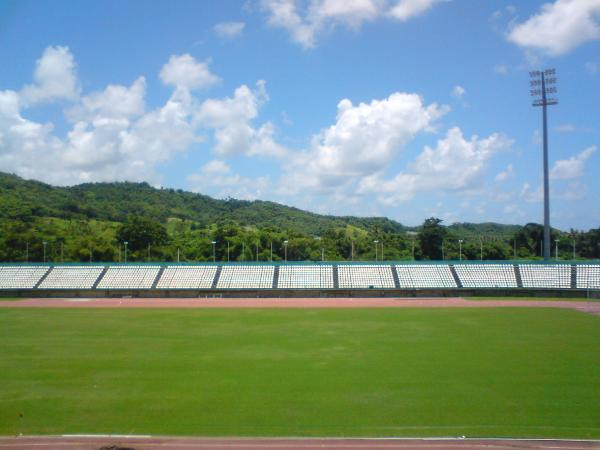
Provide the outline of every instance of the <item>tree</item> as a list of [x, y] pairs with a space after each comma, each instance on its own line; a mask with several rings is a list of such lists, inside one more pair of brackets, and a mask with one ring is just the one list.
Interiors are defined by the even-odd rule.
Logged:
[[153, 246], [166, 244], [168, 241], [168, 235], [165, 227], [159, 223], [153, 220], [137, 216], [132, 216], [125, 223], [121, 224], [117, 230], [117, 240], [120, 242], [128, 241], [128, 248], [132, 251], [138, 251], [144, 249], [149, 245]]
[[425, 220], [419, 232], [419, 240], [422, 257], [423, 259], [438, 260], [442, 260], [442, 246], [445, 235], [446, 236], [447, 232], [446, 228], [441, 225], [442, 220], [433, 217]]

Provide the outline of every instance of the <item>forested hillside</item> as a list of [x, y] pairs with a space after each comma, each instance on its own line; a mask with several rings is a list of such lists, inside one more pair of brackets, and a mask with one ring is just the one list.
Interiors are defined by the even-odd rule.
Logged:
[[[480, 259], [539, 258], [540, 225], [517, 225], [457, 223], [446, 227], [437, 219], [431, 218], [420, 227], [405, 227], [399, 222], [382, 217], [345, 217], [320, 215], [268, 201], [218, 200], [204, 195], [172, 189], [155, 188], [146, 183], [105, 183], [83, 184], [71, 187], [56, 187], [0, 172], [0, 261], [39, 261], [45, 259], [51, 261], [116, 261], [124, 259], [124, 241], [128, 242], [128, 260], [175, 260], [178, 254], [181, 261], [212, 260], [214, 240], [214, 258], [222, 260], [284, 259], [284, 241], [288, 241], [287, 248], [289, 260], [366, 260], [383, 259]], [[572, 257], [572, 243], [575, 242], [577, 256], [598, 257], [600, 232], [599, 228], [585, 233], [553, 231], [553, 239], [560, 238], [559, 257]]]

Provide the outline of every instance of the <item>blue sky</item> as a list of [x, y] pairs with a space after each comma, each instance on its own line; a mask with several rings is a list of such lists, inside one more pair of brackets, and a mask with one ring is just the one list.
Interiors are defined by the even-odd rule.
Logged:
[[551, 224], [565, 230], [594, 228], [600, 225], [600, 109], [600, 0], [568, 0], [515, 2], [495, 0], [263, 0], [236, 2], [2, 1], [0, 7], [0, 170], [59, 185], [98, 181], [131, 180], [199, 192], [213, 196], [271, 200], [321, 213], [386, 216], [412, 226], [433, 215], [446, 221], [521, 223], [542, 221], [541, 172], [541, 110], [532, 107], [529, 95], [529, 70], [557, 68], [559, 105], [550, 108]]

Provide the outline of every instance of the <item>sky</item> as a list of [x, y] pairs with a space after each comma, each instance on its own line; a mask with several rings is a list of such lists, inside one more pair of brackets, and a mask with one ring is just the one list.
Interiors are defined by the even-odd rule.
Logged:
[[57, 185], [110, 181], [146, 181], [152, 185], [194, 191], [214, 197], [269, 200], [324, 214], [370, 216], [386, 216], [411, 227], [434, 215], [448, 224], [459, 222], [541, 223], [543, 219], [541, 109], [531, 106], [530, 71], [556, 68], [558, 105], [548, 107], [551, 225], [564, 230], [598, 228], [600, 219], [600, 0], [509, 1], [495, 0], [395, 0], [99, 1], [1, 0], [0, 15], [0, 170]]

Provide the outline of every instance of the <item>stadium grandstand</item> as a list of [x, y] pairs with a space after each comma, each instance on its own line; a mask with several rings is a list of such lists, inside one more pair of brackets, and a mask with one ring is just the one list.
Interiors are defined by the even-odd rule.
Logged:
[[600, 263], [560, 262], [546, 264], [538, 262], [428, 262], [424, 262], [324, 263], [260, 263], [128, 264], [15, 264], [0, 264], [0, 294], [6, 296], [81, 296], [85, 295], [100, 296], [128, 295], [157, 297], [218, 295], [222, 296], [253, 295], [259, 296], [330, 295], [372, 295], [376, 296], [411, 295], [465, 295], [479, 292], [506, 295], [513, 293], [555, 292], [561, 295], [600, 290]]

